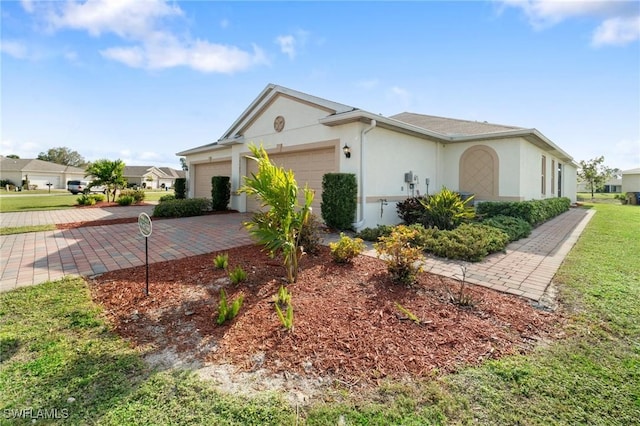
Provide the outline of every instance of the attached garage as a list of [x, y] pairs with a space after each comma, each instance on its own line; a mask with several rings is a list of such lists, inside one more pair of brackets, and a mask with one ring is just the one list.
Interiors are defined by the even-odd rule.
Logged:
[[[293, 171], [299, 187], [303, 188], [307, 183], [309, 188], [315, 191], [314, 201], [312, 205], [314, 213], [319, 216], [322, 193], [322, 180], [324, 174], [336, 171], [335, 147], [331, 146], [326, 148], [303, 151], [269, 154], [269, 158], [277, 165]], [[249, 196], [247, 199], [247, 211], [255, 211], [259, 209], [259, 204], [255, 197]], [[257, 163], [253, 160], [247, 158], [247, 176], [257, 172]], [[303, 202], [302, 193], [299, 193], [299, 201]]]
[[36, 185], [38, 189], [48, 189], [47, 182], [53, 185], [50, 187], [54, 189], [59, 188], [63, 188], [64, 186], [60, 181], [60, 176], [50, 175], [35, 175], [29, 174], [29, 185]]
[[231, 160], [227, 160], [225, 161], [221, 161], [208, 163], [198, 164], [195, 165], [195, 179], [192, 180], [194, 186], [193, 191], [195, 198], [211, 198], [211, 178], [214, 176], [231, 176], [232, 171]]

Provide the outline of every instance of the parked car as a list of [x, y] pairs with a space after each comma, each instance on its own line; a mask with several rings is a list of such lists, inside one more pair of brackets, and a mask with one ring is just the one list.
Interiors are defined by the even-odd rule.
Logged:
[[67, 182], [67, 187], [68, 191], [75, 195], [79, 193], [106, 193], [106, 188], [103, 186], [89, 186], [90, 182], [86, 181], [75, 180], [71, 180]]

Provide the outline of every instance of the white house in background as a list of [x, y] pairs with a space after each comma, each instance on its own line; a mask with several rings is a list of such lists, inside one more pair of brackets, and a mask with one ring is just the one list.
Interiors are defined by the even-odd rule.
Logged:
[[123, 174], [129, 185], [135, 185], [142, 188], [159, 189], [167, 187], [174, 187], [175, 178], [185, 177], [184, 172], [166, 167], [144, 166], [125, 166]]
[[242, 178], [256, 171], [255, 161], [248, 159], [248, 143], [262, 144], [274, 162], [294, 172], [299, 185], [307, 184], [315, 191], [314, 212], [320, 213], [322, 175], [329, 172], [354, 173], [358, 182], [358, 210], [354, 225], [359, 228], [400, 222], [394, 204], [414, 195], [436, 192], [444, 186], [452, 190], [475, 194], [475, 200], [526, 200], [565, 196], [576, 202], [576, 165], [572, 157], [537, 130], [479, 122], [437, 117], [407, 112], [387, 117], [276, 85], [269, 84], [217, 141], [177, 153], [187, 159], [188, 197], [210, 197], [211, 177], [215, 175], [230, 176], [232, 188], [231, 208], [244, 212], [257, 210], [258, 206], [253, 199], [235, 191], [242, 185]]
[[10, 180], [18, 187], [22, 186], [22, 181], [28, 179], [31, 186], [35, 186], [39, 189], [48, 189], [51, 183], [50, 189], [66, 189], [67, 181], [72, 180], [85, 180], [85, 170], [77, 167], [62, 165], [37, 159], [17, 159], [0, 156], [0, 180]]

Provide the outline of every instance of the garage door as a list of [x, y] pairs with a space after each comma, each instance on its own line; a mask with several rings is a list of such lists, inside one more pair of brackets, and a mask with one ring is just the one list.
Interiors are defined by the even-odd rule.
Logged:
[[211, 178], [214, 176], [231, 176], [231, 160], [226, 161], [216, 162], [195, 165], [194, 194], [196, 198], [211, 198]]
[[52, 183], [51, 189], [65, 189], [60, 182], [60, 176], [50, 175], [33, 175], [29, 174], [29, 185], [37, 185], [37, 189], [48, 189], [47, 183]]
[[[280, 154], [270, 154], [269, 156], [273, 163], [283, 167], [287, 170], [291, 169], [294, 172], [296, 181], [301, 188], [308, 184], [309, 188], [315, 190], [315, 194], [314, 201], [312, 205], [314, 213], [320, 217], [320, 209], [322, 189], [322, 183], [323, 175], [335, 171], [335, 156], [334, 147], [320, 149]], [[255, 211], [259, 209], [259, 204], [254, 197], [249, 196], [247, 199], [247, 211]], [[257, 164], [254, 160], [247, 159], [247, 168], [249, 177], [253, 173], [257, 173]], [[299, 202], [303, 201], [302, 193], [300, 191], [299, 196]]]

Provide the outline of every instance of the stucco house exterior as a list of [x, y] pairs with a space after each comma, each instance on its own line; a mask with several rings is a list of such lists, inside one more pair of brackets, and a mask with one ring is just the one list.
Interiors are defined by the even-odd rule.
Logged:
[[174, 187], [175, 178], [185, 177], [184, 172], [166, 167], [144, 166], [125, 166], [123, 175], [127, 181], [129, 185], [135, 185], [139, 187], [154, 189], [167, 188]]
[[34, 185], [39, 189], [49, 189], [48, 183], [51, 183], [51, 189], [66, 189], [67, 181], [85, 179], [85, 170], [77, 167], [62, 165], [46, 161], [35, 159], [17, 159], [0, 156], [0, 180], [10, 180], [17, 186], [21, 186], [23, 180], [28, 179], [30, 185]]
[[211, 176], [218, 175], [230, 176], [232, 188], [231, 208], [244, 212], [258, 209], [255, 200], [237, 192], [244, 177], [256, 171], [256, 163], [248, 158], [248, 143], [262, 144], [274, 162], [294, 172], [299, 185], [307, 184], [316, 191], [314, 211], [320, 213], [322, 175], [329, 172], [354, 173], [358, 182], [358, 211], [354, 226], [359, 228], [398, 223], [395, 203], [414, 195], [438, 192], [443, 186], [456, 191], [475, 194], [475, 200], [526, 200], [565, 196], [576, 202], [576, 165], [572, 157], [537, 130], [472, 121], [460, 120], [405, 112], [387, 117], [276, 85], [269, 84], [217, 141], [176, 153], [187, 160], [188, 197], [209, 197]]
[[622, 172], [622, 193], [635, 192], [640, 192], [640, 168], [626, 170]]

